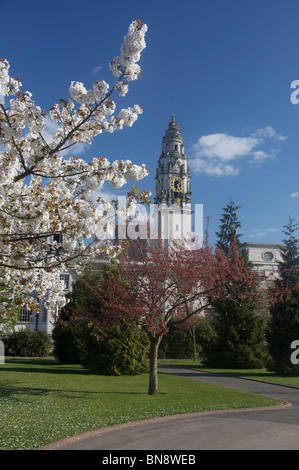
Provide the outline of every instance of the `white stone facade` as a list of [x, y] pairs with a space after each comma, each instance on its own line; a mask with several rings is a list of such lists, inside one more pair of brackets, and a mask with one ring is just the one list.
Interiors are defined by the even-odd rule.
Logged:
[[252, 263], [254, 269], [258, 272], [261, 277], [265, 276], [267, 280], [271, 281], [278, 277], [278, 273], [279, 263], [282, 261], [281, 252], [283, 245], [278, 244], [258, 243], [254, 243], [246, 242], [241, 245], [240, 250], [243, 251], [247, 251], [248, 256], [248, 260]]

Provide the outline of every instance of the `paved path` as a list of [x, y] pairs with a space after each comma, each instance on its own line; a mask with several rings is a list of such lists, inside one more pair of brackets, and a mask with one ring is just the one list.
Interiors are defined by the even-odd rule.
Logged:
[[159, 371], [209, 383], [269, 396], [286, 402], [287, 406], [279, 408], [238, 411], [233, 411], [189, 414], [150, 420], [105, 428], [58, 442], [44, 448], [58, 450], [183, 450], [299, 450], [299, 389], [256, 381], [185, 369], [160, 367]]

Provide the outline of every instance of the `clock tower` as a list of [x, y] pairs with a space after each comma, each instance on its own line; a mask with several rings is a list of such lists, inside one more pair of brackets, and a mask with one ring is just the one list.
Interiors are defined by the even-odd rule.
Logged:
[[191, 204], [190, 175], [187, 158], [184, 152], [184, 141], [173, 114], [162, 141], [162, 152], [159, 159], [156, 177], [156, 193], [155, 202], [156, 222], [159, 228], [166, 238], [185, 238], [191, 231], [191, 215], [192, 217]]

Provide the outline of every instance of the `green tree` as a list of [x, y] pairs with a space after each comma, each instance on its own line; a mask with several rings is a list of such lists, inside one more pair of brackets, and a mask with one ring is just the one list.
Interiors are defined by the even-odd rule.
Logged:
[[65, 305], [64, 311], [67, 316], [77, 307], [79, 306], [88, 310], [96, 303], [96, 296], [91, 289], [87, 289], [87, 285], [96, 288], [101, 285], [104, 274], [104, 270], [102, 271], [86, 271], [82, 276], [77, 278], [72, 287], [72, 291], [68, 296], [69, 303]]
[[233, 242], [235, 242], [238, 249], [240, 243], [240, 239], [242, 235], [237, 231], [241, 228], [241, 224], [238, 217], [238, 211], [241, 207], [237, 205], [230, 199], [227, 205], [223, 209], [223, 213], [220, 219], [220, 223], [219, 230], [216, 234], [217, 238], [217, 243], [225, 252], [227, 254], [231, 247]]
[[282, 261], [279, 267], [279, 277], [276, 282], [273, 291], [273, 300], [270, 312], [270, 317], [267, 329], [266, 335], [269, 351], [271, 358], [268, 365], [268, 369], [280, 374], [286, 374], [299, 375], [299, 366], [292, 363], [291, 358], [292, 351], [291, 346], [292, 341], [299, 339], [299, 251], [298, 240], [295, 235], [299, 225], [289, 216], [289, 222], [284, 228], [283, 232], [286, 237], [283, 241], [284, 245], [281, 251]]
[[128, 325], [124, 320], [123, 325], [117, 325], [111, 328], [107, 336], [102, 336], [95, 324], [90, 323], [82, 330], [83, 348], [81, 352], [80, 361], [82, 365], [96, 374], [107, 375], [137, 375], [146, 371], [148, 366], [149, 341], [146, 333], [135, 325]]
[[[146, 334], [139, 327], [135, 319], [134, 297], [129, 290], [121, 268], [116, 264], [112, 263], [102, 273], [90, 272], [75, 282], [68, 306], [64, 310], [58, 323], [53, 333], [54, 344], [54, 354], [61, 362], [70, 363], [79, 362], [86, 368], [98, 374], [113, 375], [119, 375], [123, 374], [134, 375], [144, 372], [147, 368], [149, 345], [149, 341]], [[110, 319], [115, 317], [115, 322], [111, 326]]]
[[[262, 366], [266, 356], [266, 349], [264, 345], [264, 318], [258, 311], [259, 307], [257, 292], [258, 288], [258, 278], [256, 277], [255, 282], [249, 286], [242, 283], [235, 287], [234, 293], [229, 299], [213, 302], [214, 312], [202, 321], [199, 327], [199, 333], [206, 363], [211, 366], [218, 367], [253, 368]], [[241, 234], [238, 230], [242, 227], [237, 214], [239, 207], [231, 199], [223, 211], [217, 236], [217, 243], [229, 257], [232, 264], [239, 249]], [[243, 253], [244, 259], [249, 270], [251, 266], [247, 259], [247, 253]]]
[[88, 311], [96, 304], [97, 298], [92, 291], [91, 286], [95, 287], [101, 285], [103, 274], [101, 271], [86, 271], [82, 277], [78, 277], [72, 286], [72, 290], [68, 297], [69, 303], [63, 308], [52, 332], [52, 336], [54, 344], [54, 356], [62, 363], [69, 364], [80, 363], [84, 348], [83, 333], [85, 336], [86, 325], [86, 321], [81, 319], [74, 319], [73, 316], [76, 309], [81, 308]]
[[266, 358], [266, 349], [264, 345], [264, 322], [262, 317], [256, 314], [252, 306], [244, 305], [239, 305], [230, 303], [219, 306], [219, 310], [215, 313], [203, 320], [198, 327], [200, 342], [203, 352], [205, 364], [211, 367], [236, 368], [259, 368], [263, 366]]

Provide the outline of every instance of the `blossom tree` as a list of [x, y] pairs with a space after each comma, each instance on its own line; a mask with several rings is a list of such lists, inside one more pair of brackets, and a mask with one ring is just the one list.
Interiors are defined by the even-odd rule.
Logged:
[[[90, 197], [93, 191], [101, 189], [105, 181], [118, 188], [131, 179], [137, 181], [149, 173], [144, 165], [138, 166], [129, 161], [116, 161], [112, 163], [102, 156], [94, 158], [91, 162], [87, 162], [75, 155], [66, 158], [65, 151], [75, 150], [77, 143], [91, 143], [95, 137], [104, 132], [111, 133], [126, 126], [131, 126], [142, 112], [140, 105], [121, 110], [116, 114], [116, 105], [111, 95], [126, 96], [130, 81], [137, 80], [141, 73], [139, 62], [145, 43], [146, 25], [137, 20], [132, 22], [126, 35], [119, 56], [111, 61], [110, 68], [116, 79], [111, 87], [103, 80], [96, 81], [89, 90], [81, 83], [73, 81], [70, 85], [70, 97], [61, 100], [50, 109], [48, 115], [33, 101], [31, 92], [20, 91], [21, 81], [9, 75], [10, 64], [6, 59], [0, 59], [0, 296], [6, 299], [0, 307], [7, 312], [13, 302], [25, 302], [33, 308], [37, 307], [39, 300], [45, 299], [48, 309], [64, 304], [63, 286], [59, 279], [59, 271], [66, 269], [71, 265], [78, 268], [92, 257], [99, 257], [106, 253], [112, 255], [112, 248], [104, 229], [106, 221], [102, 211], [98, 210]], [[49, 118], [56, 128], [49, 139], [46, 124]], [[125, 204], [134, 205], [138, 197], [134, 191]]]
[[[248, 268], [243, 257], [239, 256], [237, 251], [234, 252], [234, 260], [220, 248], [213, 249], [206, 238], [203, 244], [196, 249], [189, 250], [181, 240], [169, 240], [167, 246], [163, 240], [135, 240], [128, 251], [127, 257], [123, 254], [121, 261], [125, 276], [135, 300], [136, 308], [139, 308], [139, 325], [147, 331], [151, 343], [150, 353], [149, 394], [159, 394], [158, 384], [157, 365], [158, 349], [162, 338], [167, 332], [170, 325], [179, 325], [191, 320], [191, 318], [205, 313], [215, 300], [233, 298], [235, 286], [243, 285], [243, 299], [248, 301], [248, 297], [258, 295], [258, 291], [253, 291], [252, 286], [256, 284], [256, 273]], [[237, 301], [242, 302], [241, 295]]]

